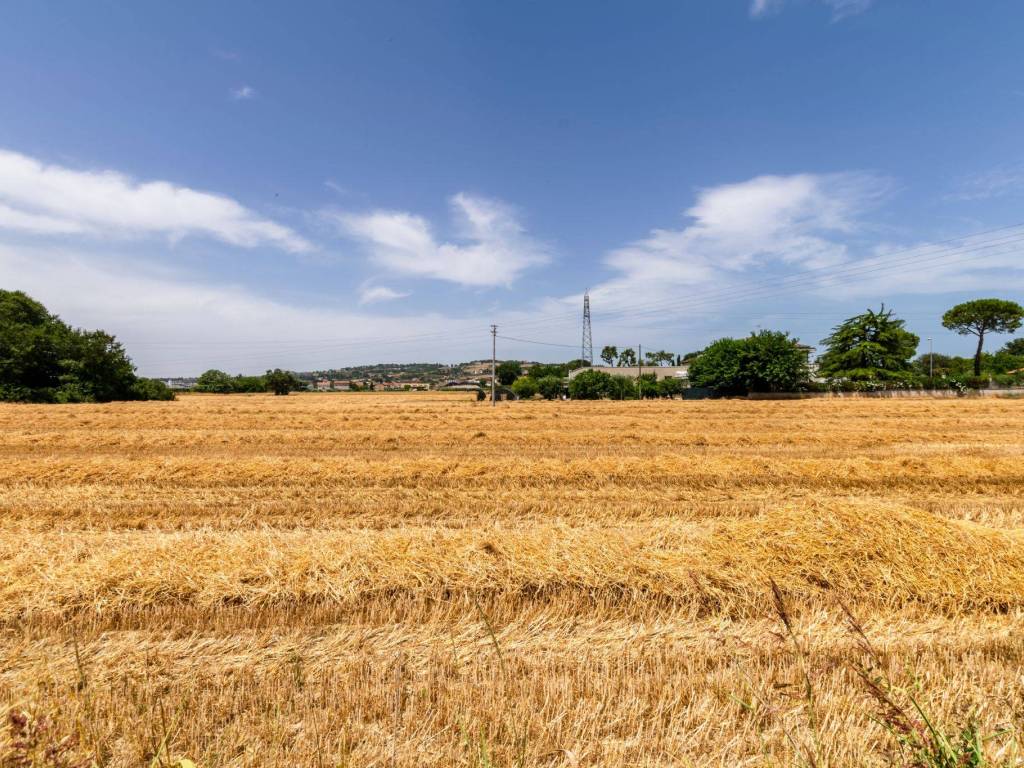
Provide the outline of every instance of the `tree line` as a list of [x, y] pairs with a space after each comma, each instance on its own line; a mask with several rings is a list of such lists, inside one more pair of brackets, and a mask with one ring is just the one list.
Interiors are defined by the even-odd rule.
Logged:
[[[998, 299], [979, 299], [954, 306], [941, 317], [944, 328], [978, 338], [974, 358], [926, 354], [913, 357], [921, 341], [891, 309], [869, 310], [842, 321], [821, 343], [826, 351], [813, 364], [805, 347], [784, 331], [761, 330], [744, 338], [720, 338], [698, 353], [678, 355], [663, 350], [646, 352], [643, 362], [648, 367], [689, 364], [688, 385], [723, 395], [814, 389], [869, 389], [924, 387], [976, 388], [992, 381], [1004, 385], [1024, 383], [1024, 339], [1014, 339], [993, 354], [984, 350], [987, 335], [1017, 332], [1024, 321], [1024, 308], [1015, 302]], [[137, 376], [134, 366], [119, 341], [104, 331], [73, 328], [23, 292], [0, 290], [0, 400], [34, 402], [105, 402], [113, 400], [173, 399], [174, 395], [162, 381]], [[579, 359], [560, 364], [535, 364], [525, 371], [519, 362], [505, 360], [496, 370], [497, 383], [523, 398], [600, 398], [673, 397], [687, 385], [675, 376], [659, 379], [652, 373], [635, 378], [591, 370], [564, 381], [571, 371], [590, 364]], [[292, 372], [274, 368], [261, 376], [233, 376], [214, 368], [200, 375], [194, 390], [201, 393], [272, 392], [281, 396], [306, 387]], [[611, 366], [634, 367], [641, 363], [635, 350], [605, 346], [600, 358]]]
[[112, 335], [100, 330], [90, 331], [71, 327], [37, 301], [20, 291], [0, 290], [0, 400], [45, 403], [103, 402], [115, 400], [170, 400], [175, 396], [162, 381], [137, 376], [134, 366], [122, 346]]
[[286, 395], [293, 391], [306, 390], [306, 384], [293, 373], [279, 368], [267, 371], [264, 375], [248, 376], [239, 374], [234, 376], [217, 369], [210, 369], [201, 374], [192, 388], [194, 392], [213, 394], [228, 394], [272, 392], [276, 395]]
[[[101, 330], [85, 330], [72, 327], [46, 309], [44, 305], [21, 291], [0, 290], [0, 401], [48, 403], [106, 402], [118, 400], [172, 400], [175, 394], [160, 380], [136, 376], [134, 365], [121, 344], [115, 337]], [[274, 369], [261, 376], [230, 376], [222, 371], [210, 370], [199, 377], [195, 391], [221, 393], [271, 391], [278, 395], [306, 387], [292, 372]]]
[[[1024, 384], [1024, 339], [1014, 339], [992, 355], [983, 350], [987, 335], [1016, 332], [1024, 321], [1024, 308], [1015, 302], [998, 299], [980, 299], [956, 305], [942, 316], [942, 326], [959, 334], [976, 336], [977, 342], [974, 358], [929, 354], [914, 356], [921, 338], [905, 328], [905, 322], [883, 306], [877, 311], [871, 309], [842, 321], [821, 343], [826, 351], [815, 363], [809, 359], [809, 350], [784, 331], [763, 330], [742, 338], [720, 338], [701, 351], [684, 356], [657, 351], [645, 357], [648, 365], [689, 363], [687, 384], [721, 396], [742, 395], [752, 392], [782, 392], [818, 389], [831, 390], [876, 390], [880, 389], [938, 387], [964, 390], [987, 385], [991, 381], [1003, 385]], [[668, 378], [658, 381], [653, 374], [635, 379], [594, 370], [577, 375], [569, 384], [568, 396], [579, 399], [653, 397], [672, 396], [684, 387], [679, 381]], [[636, 352], [604, 346], [600, 358], [611, 366], [632, 367], [638, 365]]]

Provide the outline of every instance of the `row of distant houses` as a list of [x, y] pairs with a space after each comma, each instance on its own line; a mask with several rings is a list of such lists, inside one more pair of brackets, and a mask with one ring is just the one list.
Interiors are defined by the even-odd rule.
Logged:
[[428, 382], [417, 380], [393, 381], [371, 381], [333, 380], [324, 378], [316, 380], [311, 387], [318, 392], [341, 391], [351, 391], [355, 388], [364, 390], [385, 391], [425, 391], [431, 388]]

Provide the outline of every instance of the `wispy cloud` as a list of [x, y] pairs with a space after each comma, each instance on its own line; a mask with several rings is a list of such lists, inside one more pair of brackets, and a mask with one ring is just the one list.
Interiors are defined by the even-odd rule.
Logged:
[[350, 190], [331, 179], [324, 180], [324, 187], [339, 195], [347, 195], [352, 194]]
[[[819, 0], [824, 4], [832, 9], [832, 21], [838, 21], [850, 16], [864, 12], [873, 4], [873, 0]], [[784, 6], [788, 4], [788, 0], [751, 0], [750, 11], [751, 16], [757, 18], [781, 11]]]
[[237, 88], [231, 89], [230, 95], [233, 100], [248, 100], [255, 99], [258, 95], [256, 89], [248, 85], [243, 85]]
[[817, 294], [836, 299], [860, 297], [888, 300], [895, 296], [917, 294], [937, 294], [972, 291], [1012, 292], [1024, 289], [1024, 268], [1019, 255], [1020, 240], [1024, 233], [1019, 229], [1005, 231], [996, 236], [988, 235], [967, 236], [957, 241], [944, 241], [940, 244], [926, 242], [913, 245], [885, 243], [874, 246], [867, 254], [851, 263], [850, 270], [832, 276], [826, 275], [815, 281], [813, 289]]
[[324, 215], [337, 224], [343, 234], [360, 242], [365, 246], [373, 262], [396, 274], [432, 278], [475, 287], [510, 285], [526, 269], [546, 262], [550, 259], [549, 248], [527, 235], [514, 210], [500, 201], [459, 193], [451, 198], [450, 203], [460, 242], [438, 242], [428, 221], [423, 217], [406, 212], [379, 210], [364, 214], [329, 212]]
[[856, 233], [860, 213], [883, 197], [891, 187], [889, 180], [865, 172], [821, 175], [761, 176], [743, 182], [718, 186], [700, 191], [695, 205], [685, 212], [692, 221], [681, 229], [655, 229], [646, 237], [610, 252], [604, 262], [619, 275], [591, 290], [591, 294], [608, 302], [634, 301], [637, 296], [667, 296], [682, 288], [715, 284], [720, 288], [751, 268], [788, 265], [816, 269], [840, 263], [848, 258], [846, 239]]
[[409, 296], [410, 292], [401, 292], [386, 286], [374, 285], [363, 285], [360, 289], [360, 299], [359, 303], [363, 305], [400, 299]]
[[262, 217], [230, 198], [161, 181], [139, 182], [126, 175], [110, 170], [84, 171], [43, 163], [31, 157], [0, 149], [0, 229], [39, 235], [83, 235], [99, 238], [132, 237], [160, 234], [174, 240], [190, 235], [205, 235], [236, 246], [249, 247], [267, 245], [293, 252], [312, 251], [312, 244], [287, 227]]
[[984, 200], [1024, 192], [1024, 164], [1018, 163], [997, 167], [982, 173], [972, 175], [961, 179], [957, 184], [957, 189], [945, 196], [947, 200]]

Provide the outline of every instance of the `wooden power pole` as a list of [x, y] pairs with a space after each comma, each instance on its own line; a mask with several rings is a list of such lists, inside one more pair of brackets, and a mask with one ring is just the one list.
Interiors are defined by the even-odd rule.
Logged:
[[491, 324], [492, 346], [492, 368], [491, 391], [491, 397], [492, 407], [496, 406], [496, 339], [497, 325]]

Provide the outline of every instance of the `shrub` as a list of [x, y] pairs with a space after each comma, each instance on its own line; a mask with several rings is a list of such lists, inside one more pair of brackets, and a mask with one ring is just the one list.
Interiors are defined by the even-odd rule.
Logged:
[[193, 390], [197, 392], [208, 393], [226, 394], [234, 391], [234, 385], [231, 376], [225, 372], [217, 369], [210, 369], [199, 375]]
[[527, 376], [521, 376], [512, 383], [512, 390], [519, 399], [529, 399], [535, 396], [539, 390], [539, 386], [535, 379]]
[[175, 394], [162, 380], [147, 378], [139, 378], [134, 385], [133, 390], [136, 395], [135, 399], [142, 400], [156, 400], [167, 401], [175, 399]]
[[546, 399], [551, 400], [559, 398], [562, 394], [564, 389], [562, 376], [550, 375], [537, 379], [537, 385], [539, 393]]
[[612, 376], [604, 372], [588, 370], [581, 373], [569, 381], [569, 394], [572, 399], [592, 400], [610, 396], [616, 387]]
[[659, 381], [657, 387], [659, 396], [671, 398], [682, 394], [685, 386], [682, 380], [672, 377], [668, 377]]

